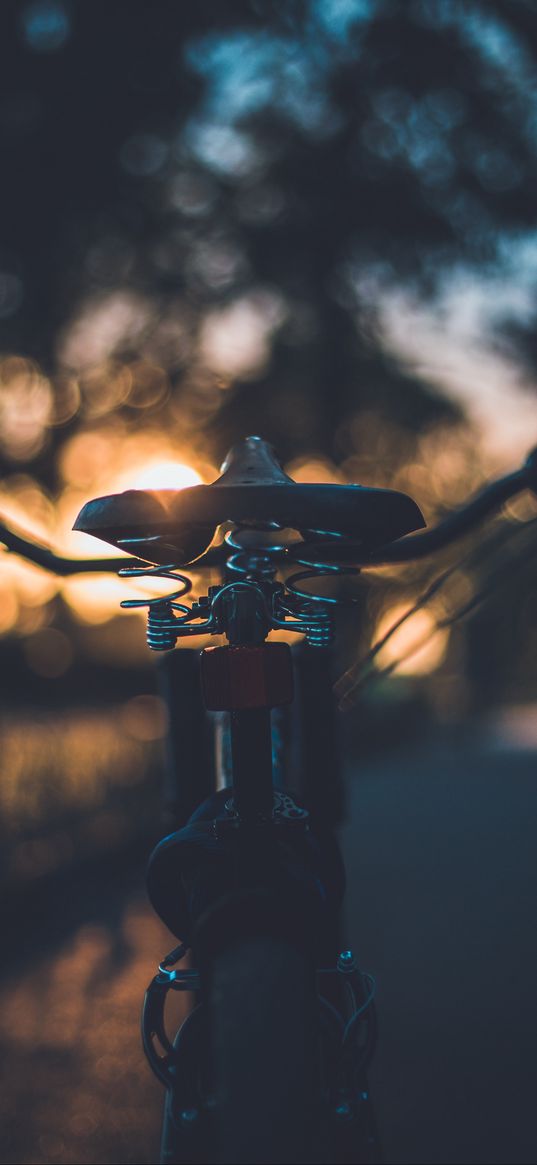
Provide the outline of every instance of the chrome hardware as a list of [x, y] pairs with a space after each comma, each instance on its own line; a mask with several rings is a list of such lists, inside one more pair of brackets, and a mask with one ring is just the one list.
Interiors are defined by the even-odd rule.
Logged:
[[334, 637], [334, 622], [331, 614], [328, 609], [324, 606], [320, 597], [315, 601], [303, 600], [282, 590], [274, 596], [274, 612], [272, 622], [273, 627], [305, 635], [308, 644], [313, 647], [322, 647], [329, 646]]
[[285, 544], [277, 542], [263, 542], [263, 535], [266, 531], [261, 531], [238, 527], [225, 534], [225, 544], [236, 552], [226, 561], [226, 572], [239, 577], [244, 580], [249, 579], [271, 583], [275, 577], [276, 565], [272, 560], [272, 556], [282, 553], [285, 549]]
[[327, 647], [333, 642], [335, 633], [333, 619], [327, 612], [321, 611], [317, 613], [315, 624], [313, 622], [306, 637], [309, 646], [317, 648]]
[[335, 597], [317, 595], [302, 588], [297, 584], [308, 579], [315, 579], [323, 577], [357, 577], [360, 572], [360, 568], [338, 563], [307, 563], [308, 560], [294, 559], [300, 565], [305, 565], [306, 569], [296, 572], [287, 579], [286, 586], [288, 592], [297, 598], [315, 603], [319, 603], [334, 606], [354, 605], [361, 600], [351, 598], [343, 599]]
[[307, 642], [311, 647], [320, 648], [329, 646], [333, 642], [335, 631], [333, 617], [326, 608], [319, 604], [319, 610], [310, 610], [308, 613], [309, 629], [306, 636]]
[[[328, 647], [333, 641], [335, 632], [334, 621], [330, 608], [357, 603], [358, 599], [350, 599], [316, 594], [299, 585], [307, 580], [328, 577], [358, 576], [359, 568], [335, 562], [313, 561], [307, 558], [307, 544], [304, 544], [304, 554], [293, 553], [293, 561], [305, 568], [292, 574], [286, 581], [285, 586], [286, 597], [285, 608], [289, 614], [293, 614], [302, 622], [308, 645], [317, 648]], [[331, 545], [338, 541], [333, 537], [328, 544]]]
[[[273, 802], [272, 819], [267, 817], [267, 821], [275, 824], [288, 823], [297, 823], [306, 824], [309, 819], [309, 812], [301, 806], [287, 793], [275, 791], [273, 795]], [[240, 825], [240, 819], [232, 797], [225, 802], [224, 810], [226, 814], [226, 820], [213, 823], [217, 826], [223, 825], [227, 827]]]
[[[360, 600], [319, 595], [309, 591], [302, 585], [306, 580], [347, 575], [356, 576], [359, 568], [333, 562], [313, 561], [307, 558], [308, 544], [279, 542], [270, 527], [262, 530], [245, 527], [237, 527], [225, 535], [225, 544], [233, 551], [226, 563], [226, 581], [224, 585], [210, 587], [207, 595], [201, 597], [190, 606], [178, 601], [192, 589], [191, 579], [179, 572], [175, 564], [140, 567], [126, 567], [119, 572], [121, 577], [167, 578], [180, 585], [176, 591], [164, 597], [124, 600], [120, 606], [125, 609], [147, 608], [147, 643], [152, 651], [167, 651], [174, 648], [179, 637], [206, 634], [225, 634], [234, 642], [233, 618], [235, 593], [240, 587], [257, 589], [259, 611], [265, 610], [258, 632], [263, 639], [271, 628], [304, 635], [311, 648], [324, 648], [333, 643], [335, 627], [331, 608]], [[275, 558], [290, 549], [293, 563], [302, 567], [282, 583], [275, 581], [277, 566]], [[326, 545], [331, 545], [337, 540], [333, 538]]]
[[[341, 951], [335, 966], [317, 968], [317, 989], [321, 1040], [330, 1037], [330, 1062], [333, 1066], [329, 1083], [333, 1111], [338, 1121], [355, 1118], [359, 1105], [368, 1103], [368, 1093], [364, 1090], [362, 1073], [366, 1070], [373, 1054], [376, 1040], [375, 980], [369, 973], [361, 971], [352, 950]], [[173, 1045], [167, 1034], [165, 1024], [165, 1005], [169, 990], [198, 993], [202, 990], [201, 976], [196, 968], [170, 969], [183, 960], [189, 949], [187, 943], [182, 943], [163, 959], [146, 992], [142, 1016], [142, 1035], [144, 1049], [152, 1070], [174, 1097], [181, 1120], [187, 1123], [195, 1123], [199, 1111], [207, 1108], [207, 1097], [201, 1094], [199, 1072], [194, 1069], [206, 1045], [205, 1008], [203, 998], [185, 1020]], [[343, 976], [346, 998], [337, 1003], [324, 997], [323, 983], [328, 979], [333, 984]], [[283, 794], [276, 794], [275, 811], [292, 819], [299, 808], [291, 798]], [[230, 801], [228, 813], [233, 816], [233, 807]]]
[[308, 811], [299, 805], [289, 794], [276, 791], [274, 795], [273, 813], [276, 821], [297, 822], [305, 823], [309, 817]]
[[352, 950], [344, 950], [339, 954], [337, 962], [337, 970], [341, 973], [348, 974], [356, 970], [357, 964]]
[[164, 969], [159, 964], [159, 971], [156, 980], [160, 986], [177, 991], [192, 991], [201, 989], [201, 982], [199, 974], [196, 970], [182, 970], [184, 971]]
[[173, 649], [176, 643], [175, 618], [171, 602], [165, 600], [160, 602], [154, 601], [149, 607], [148, 612], [146, 633], [148, 646], [154, 651], [163, 651]]
[[[148, 608], [147, 630], [146, 632], [148, 645], [152, 651], [165, 651], [174, 649], [178, 636], [210, 633], [216, 630], [211, 613], [208, 619], [203, 620], [202, 616], [206, 614], [206, 609], [196, 603], [191, 607], [177, 601], [192, 590], [192, 580], [178, 572], [174, 564], [164, 566], [125, 568], [119, 570], [120, 577], [133, 578], [139, 577], [166, 578], [183, 585], [178, 590], [162, 598], [123, 600], [120, 605], [124, 609]], [[183, 613], [181, 618], [174, 614], [175, 610]], [[192, 622], [201, 618], [202, 622]]]

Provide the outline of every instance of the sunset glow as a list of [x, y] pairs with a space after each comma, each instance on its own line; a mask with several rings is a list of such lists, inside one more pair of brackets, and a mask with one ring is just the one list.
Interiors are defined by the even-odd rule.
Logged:
[[[59, 466], [64, 485], [55, 499], [47, 495], [37, 481], [29, 475], [16, 474], [4, 480], [0, 494], [0, 514], [16, 527], [52, 547], [59, 553], [79, 558], [118, 557], [121, 552], [71, 528], [80, 509], [92, 497], [134, 489], [180, 489], [199, 484], [217, 475], [211, 466], [205, 466], [203, 475], [176, 451], [171, 441], [151, 429], [129, 434], [116, 425], [104, 425], [94, 430], [75, 434], [64, 446]], [[34, 632], [53, 618], [53, 610], [44, 607], [59, 591], [77, 621], [85, 625], [103, 624], [120, 614], [120, 603], [128, 594], [143, 598], [166, 592], [170, 585], [154, 580], [123, 580], [108, 574], [82, 574], [61, 580], [13, 555], [6, 555], [3, 562], [1, 635], [17, 632], [24, 635]], [[40, 607], [47, 618], [35, 618]], [[138, 619], [145, 618], [145, 611], [136, 612]]]
[[[433, 616], [427, 610], [418, 610], [409, 620], [398, 629], [382, 649], [376, 659], [376, 665], [381, 670], [397, 663], [396, 671], [400, 675], [426, 675], [436, 670], [442, 662], [446, 653], [449, 636], [449, 632], [443, 628], [436, 628]], [[376, 627], [373, 642], [380, 640], [406, 611], [411, 603], [400, 603], [389, 608], [380, 619]]]
[[150, 490], [169, 489], [180, 489], [197, 485], [202, 483], [202, 477], [193, 467], [178, 460], [163, 459], [149, 462], [138, 471], [123, 474], [120, 480], [122, 484], [117, 488], [146, 489]]
[[[97, 624], [105, 622], [120, 613], [120, 602], [127, 594], [133, 597], [149, 597], [170, 589], [169, 582], [160, 585], [156, 579], [127, 581], [108, 575], [80, 575], [64, 581], [62, 590], [67, 603], [79, 621], [86, 624]], [[142, 464], [123, 469], [120, 473], [110, 477], [107, 492], [119, 492], [129, 489], [179, 489], [200, 484], [203, 479], [193, 467], [178, 459], [153, 457]], [[82, 536], [77, 532], [69, 531], [71, 547]], [[135, 612], [145, 619], [145, 609]], [[88, 535], [87, 541], [97, 545]], [[108, 554], [108, 548], [103, 547], [104, 554]]]

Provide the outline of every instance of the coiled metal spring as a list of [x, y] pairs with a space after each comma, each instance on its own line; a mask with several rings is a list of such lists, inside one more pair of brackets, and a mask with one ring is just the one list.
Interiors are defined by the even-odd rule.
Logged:
[[[298, 556], [296, 543], [291, 547], [284, 542], [255, 543], [255, 535], [263, 532], [238, 527], [226, 535], [226, 545], [235, 551], [226, 562], [227, 582], [220, 587], [211, 587], [208, 595], [189, 606], [178, 601], [192, 590], [192, 579], [180, 573], [175, 564], [124, 568], [119, 572], [122, 577], [166, 578], [180, 584], [177, 590], [163, 597], [124, 600], [120, 606], [125, 609], [147, 608], [147, 643], [152, 651], [166, 651], [174, 648], [178, 637], [212, 633], [226, 633], [227, 620], [221, 597], [227, 592], [242, 587], [257, 586], [266, 604], [269, 627], [303, 635], [312, 648], [325, 648], [332, 643], [335, 631], [333, 607], [361, 601], [320, 595], [304, 588], [305, 581], [328, 576], [358, 575], [358, 568], [335, 562], [316, 561], [306, 558], [308, 547], [305, 543]], [[289, 549], [292, 553], [293, 561], [304, 569], [295, 572], [283, 584], [275, 581], [277, 563]]]
[[[124, 609], [133, 609], [148, 608], [146, 635], [148, 646], [154, 651], [166, 651], [174, 648], [179, 633], [188, 633], [183, 628], [183, 624], [194, 617], [191, 608], [177, 601], [192, 590], [192, 581], [186, 576], [179, 573], [173, 564], [163, 566], [126, 568], [120, 570], [120, 576], [134, 578], [139, 577], [166, 578], [181, 584], [180, 588], [167, 596], [147, 599], [130, 599], [122, 601], [120, 605]], [[184, 618], [177, 618], [175, 611], [181, 611]], [[198, 632], [199, 624], [189, 633]]]
[[335, 633], [334, 621], [330, 612], [321, 606], [319, 610], [309, 612], [310, 629], [307, 633], [306, 638], [309, 645], [316, 648], [323, 648], [328, 646], [333, 642]]
[[317, 603], [308, 601], [298, 601], [283, 590], [276, 594], [274, 598], [272, 623], [274, 627], [304, 635], [309, 645], [313, 647], [325, 647], [330, 645], [334, 637], [334, 621], [330, 612], [322, 603], [320, 596]]
[[299, 557], [295, 553], [294, 562], [306, 568], [291, 574], [285, 584], [288, 613], [298, 615], [307, 627], [306, 638], [310, 646], [320, 648], [329, 646], [334, 639], [335, 627], [332, 611], [333, 607], [358, 603], [359, 599], [318, 595], [304, 588], [302, 584], [308, 580], [329, 577], [358, 576], [359, 568], [335, 562], [313, 561], [305, 556], [308, 548], [305, 544], [304, 554]]
[[226, 561], [226, 573], [231, 576], [243, 579], [253, 578], [257, 581], [272, 582], [276, 572], [276, 564], [274, 557], [282, 554], [285, 550], [285, 544], [276, 542], [255, 546], [248, 546], [248, 539], [252, 533], [251, 529], [238, 527], [225, 534], [225, 544], [236, 552]]

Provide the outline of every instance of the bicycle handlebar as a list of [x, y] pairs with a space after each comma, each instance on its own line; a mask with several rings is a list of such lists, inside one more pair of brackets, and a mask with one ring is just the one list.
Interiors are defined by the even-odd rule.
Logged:
[[417, 560], [447, 545], [468, 532], [487, 516], [509, 499], [529, 487], [537, 495], [537, 449], [533, 449], [524, 467], [499, 479], [483, 489], [477, 496], [459, 510], [449, 515], [429, 530], [421, 531], [415, 534], [407, 535], [374, 551], [364, 564], [377, 565]]
[[57, 554], [47, 547], [32, 540], [25, 535], [16, 532], [4, 520], [0, 520], [0, 541], [8, 551], [18, 554], [37, 565], [58, 575], [64, 577], [79, 573], [117, 573], [126, 566], [147, 565], [141, 561], [132, 559], [128, 556], [117, 558], [108, 557], [100, 559], [77, 559], [65, 557]]
[[[488, 515], [512, 497], [527, 488], [537, 495], [537, 446], [530, 453], [525, 463], [520, 469], [493, 482], [482, 490], [475, 498], [428, 530], [410, 534], [364, 554], [363, 548], [349, 543], [331, 542], [322, 543], [322, 554], [325, 561], [336, 561], [367, 567], [417, 560], [446, 546], [469, 531]], [[129, 557], [76, 559], [65, 557], [15, 531], [4, 521], [0, 521], [0, 540], [8, 551], [18, 554], [37, 565], [62, 577], [83, 573], [117, 573], [125, 567], [147, 567], [147, 562]], [[195, 570], [221, 566], [229, 554], [228, 547], [224, 544], [208, 550], [191, 568]], [[282, 563], [293, 557], [286, 549], [274, 557]]]

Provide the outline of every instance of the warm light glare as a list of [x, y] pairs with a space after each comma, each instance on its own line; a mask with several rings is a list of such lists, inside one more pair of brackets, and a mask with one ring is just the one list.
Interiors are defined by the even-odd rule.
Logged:
[[99, 574], [81, 574], [65, 579], [62, 585], [62, 593], [65, 600], [78, 620], [83, 623], [93, 625], [102, 623], [120, 614], [120, 603], [126, 596], [126, 582], [113, 575]]
[[11, 461], [28, 461], [41, 452], [45, 441], [47, 428], [53, 407], [53, 391], [49, 380], [41, 374], [37, 366], [32, 361], [15, 356], [10, 356], [0, 361], [0, 447]]
[[156, 490], [161, 489], [180, 489], [201, 484], [202, 479], [199, 473], [192, 467], [182, 462], [169, 459], [151, 461], [138, 471], [123, 474], [121, 480], [123, 488]]
[[[46, 605], [54, 596], [58, 589], [58, 581], [54, 575], [14, 555], [2, 553], [0, 559], [0, 635], [8, 634], [18, 626], [24, 631], [42, 621], [41, 617], [46, 611]], [[38, 618], [33, 617], [34, 611]]]
[[164, 737], [167, 730], [167, 710], [165, 702], [158, 697], [151, 695], [139, 695], [130, 699], [121, 709], [120, 720], [122, 729], [130, 736], [136, 740], [145, 741], [154, 741]]
[[[141, 699], [146, 728], [145, 736], [120, 732], [119, 727], [126, 706], [118, 703], [105, 711], [91, 709], [64, 711], [56, 717], [50, 715], [6, 716], [1, 719], [2, 748], [0, 756], [0, 808], [3, 823], [22, 829], [30, 824], [51, 820], [56, 826], [67, 808], [88, 811], [105, 807], [112, 785], [131, 786], [141, 779], [149, 759], [144, 748], [150, 738], [148, 724], [157, 725], [158, 708], [150, 703], [146, 709]], [[68, 648], [59, 637], [52, 647], [51, 632], [47, 632], [48, 646], [43, 636], [40, 644], [31, 644], [29, 651], [29, 664], [41, 675], [60, 675], [60, 662], [68, 663], [66, 657]], [[47, 669], [46, 656], [55, 656], [56, 669]]]
[[[169, 582], [160, 588], [157, 580], [131, 580], [119, 579], [111, 575], [86, 574], [66, 579], [61, 587], [64, 597], [78, 621], [87, 624], [101, 624], [122, 613], [120, 607], [121, 600], [127, 597], [151, 597], [163, 589], [169, 589]], [[119, 492], [129, 489], [178, 489], [200, 484], [203, 478], [194, 468], [177, 459], [156, 457], [139, 464], [130, 466], [107, 478], [106, 492]], [[77, 512], [87, 498], [87, 493], [66, 490], [59, 512], [63, 511], [63, 545], [82, 556], [81, 543], [84, 536], [70, 530]], [[86, 536], [85, 541], [92, 542], [92, 554], [110, 555], [110, 548], [104, 545], [101, 552], [95, 540]], [[145, 617], [145, 610], [136, 613]], [[115, 557], [119, 552], [113, 551]]]
[[[31, 475], [18, 473], [5, 479], [0, 490], [0, 516], [17, 529], [54, 548], [58, 553], [76, 558], [120, 557], [122, 552], [72, 528], [80, 509], [91, 498], [130, 489], [179, 489], [196, 485], [216, 474], [209, 466], [203, 466], [204, 476], [184, 459], [174, 445], [155, 430], [147, 429], [135, 434], [127, 432], [121, 424], [108, 422], [89, 431], [76, 434], [65, 443], [60, 455], [59, 466], [64, 485], [56, 499], [50, 498]], [[82, 574], [62, 579], [11, 554], [2, 557], [0, 635], [16, 632], [25, 635], [37, 631], [53, 618], [53, 612], [45, 607], [59, 590], [77, 620], [86, 625], [102, 624], [120, 614], [120, 601], [126, 597], [150, 597], [169, 588], [168, 582], [160, 586], [158, 580], [120, 580], [112, 574]], [[40, 608], [44, 617], [35, 618]]]
[[94, 537], [72, 529], [74, 523], [82, 507], [86, 502], [100, 493], [113, 492], [104, 489], [101, 491], [93, 489], [76, 489], [66, 488], [58, 499], [56, 506], [56, 526], [54, 540], [54, 548], [62, 554], [76, 558], [92, 558], [119, 557], [122, 553], [107, 544], [97, 541]]
[[0, 486], [0, 519], [12, 524], [21, 531], [42, 541], [48, 542], [54, 519], [54, 508], [52, 503], [36, 480], [26, 474], [15, 474], [3, 480]]
[[18, 597], [6, 580], [2, 579], [0, 583], [0, 635], [6, 634], [12, 630], [16, 623], [19, 612], [19, 606]]
[[[392, 636], [376, 657], [376, 666], [381, 670], [398, 662], [397, 673], [401, 675], [425, 675], [431, 673], [437, 669], [445, 657], [449, 635], [447, 628], [435, 628], [435, 621], [431, 613], [426, 610], [418, 610]], [[411, 601], [405, 604], [398, 604], [391, 607], [384, 613], [376, 627], [373, 642], [379, 641], [411, 606]]]
[[286, 466], [286, 472], [296, 481], [302, 483], [328, 483], [341, 484], [343, 480], [342, 476], [331, 462], [319, 455], [314, 455], [310, 457], [298, 459]]

